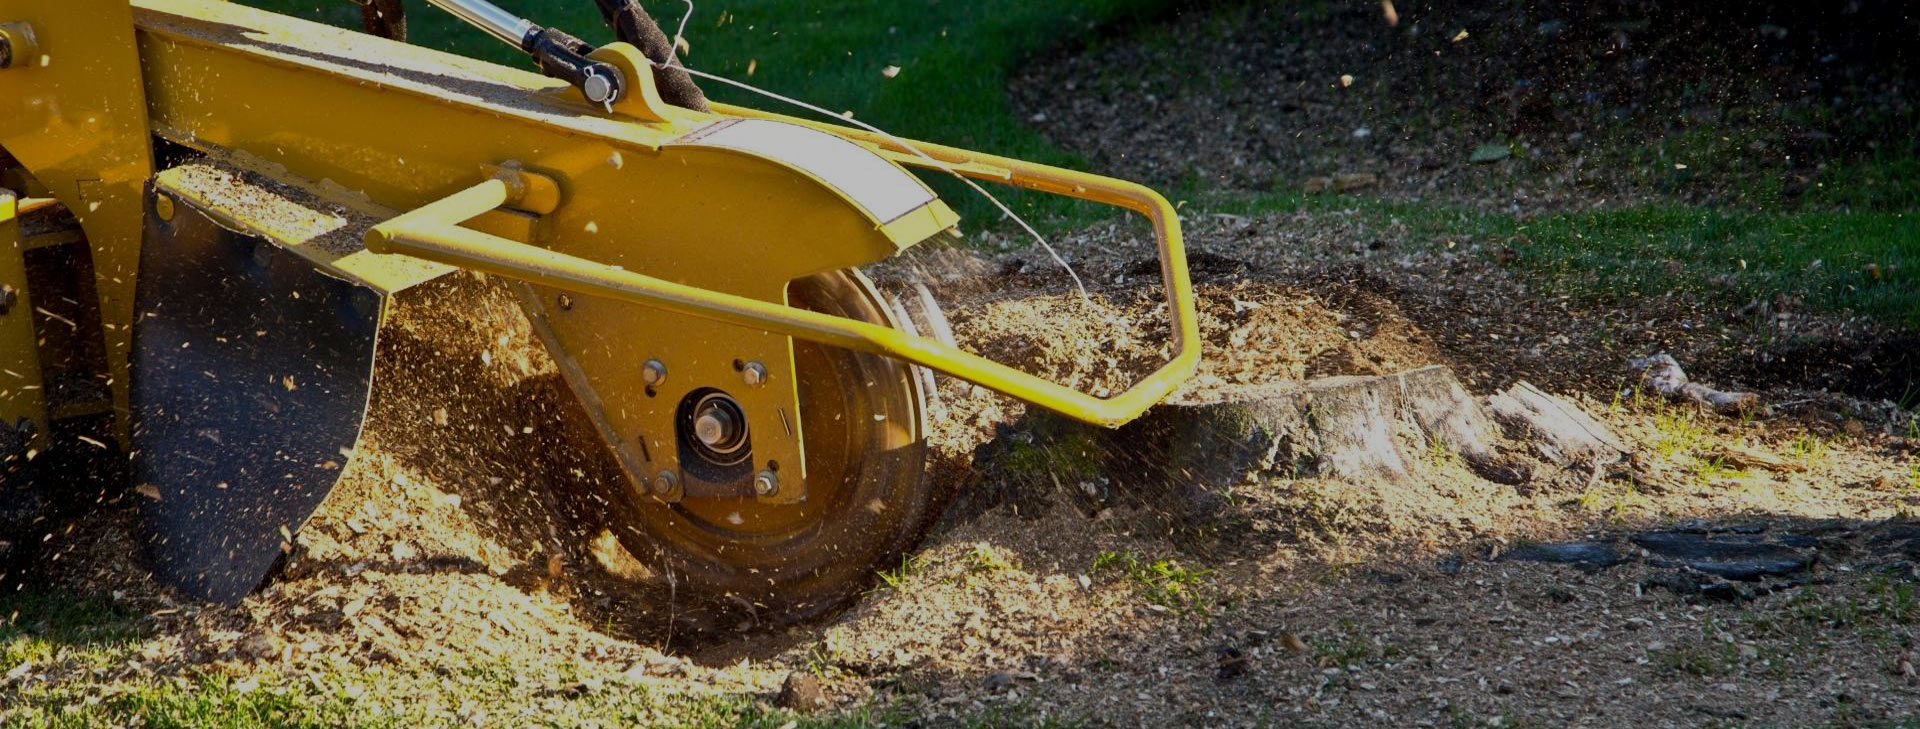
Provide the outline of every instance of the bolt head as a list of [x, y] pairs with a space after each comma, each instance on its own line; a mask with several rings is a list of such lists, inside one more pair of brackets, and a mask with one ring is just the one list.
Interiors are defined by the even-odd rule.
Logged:
[[764, 385], [768, 378], [768, 372], [762, 364], [757, 362], [749, 362], [743, 367], [741, 372], [744, 383], [755, 388]]
[[175, 203], [168, 195], [161, 194], [156, 196], [154, 203], [155, 210], [159, 218], [163, 221], [171, 221], [175, 216]]
[[677, 480], [673, 473], [669, 471], [663, 471], [654, 478], [651, 482], [651, 488], [654, 494], [660, 496], [666, 496], [671, 494], [674, 490], [677, 484]]
[[778, 492], [778, 482], [776, 474], [770, 470], [761, 470], [755, 477], [753, 483], [754, 492], [759, 496], [766, 497]]
[[717, 447], [729, 439], [731, 425], [730, 418], [724, 413], [717, 409], [709, 409], [698, 416], [695, 420], [694, 425], [695, 435], [703, 443], [711, 447]]
[[650, 359], [643, 366], [642, 374], [644, 382], [649, 385], [660, 385], [666, 380], [667, 374], [666, 365], [657, 359]]

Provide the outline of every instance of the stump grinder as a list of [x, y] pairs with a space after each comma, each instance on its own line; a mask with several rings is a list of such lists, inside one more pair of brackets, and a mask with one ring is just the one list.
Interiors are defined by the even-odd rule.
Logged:
[[[763, 614], [816, 614], [855, 595], [876, 567], [911, 549], [946, 501], [927, 478], [925, 367], [1093, 424], [1118, 426], [1164, 397], [1193, 372], [1199, 355], [1195, 313], [1175, 210], [1157, 193], [1128, 182], [708, 101], [672, 54], [672, 43], [632, 0], [598, 0], [619, 41], [596, 47], [478, 0], [430, 2], [529, 55], [539, 74], [406, 45], [398, 0], [366, 0], [366, 34], [215, 0], [0, 0], [0, 530], [0, 541], [31, 545], [65, 514], [112, 493], [136, 503], [144, 557], [156, 577], [199, 599], [232, 604], [262, 583], [353, 456], [363, 426], [383, 317], [413, 289], [465, 269], [508, 282], [582, 413], [626, 476], [604, 507], [628, 551], [673, 570], [681, 592], [752, 605]], [[1169, 362], [1117, 396], [1095, 398], [921, 335], [857, 270], [956, 228], [958, 217], [920, 175], [954, 175], [1121, 207], [1148, 219], [1156, 235], [1173, 344]]]

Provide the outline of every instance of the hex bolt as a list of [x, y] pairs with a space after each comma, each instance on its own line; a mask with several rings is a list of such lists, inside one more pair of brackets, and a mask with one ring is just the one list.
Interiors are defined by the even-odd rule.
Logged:
[[717, 448], [731, 439], [735, 426], [728, 412], [720, 408], [710, 408], [700, 413], [695, 419], [694, 426], [696, 437], [707, 446]]
[[778, 481], [777, 476], [772, 470], [762, 470], [755, 475], [753, 483], [754, 492], [759, 496], [764, 497], [772, 496], [778, 492]]
[[659, 359], [650, 359], [643, 365], [642, 372], [643, 381], [649, 386], [657, 386], [665, 382], [668, 373], [665, 365]]
[[757, 362], [749, 362], [742, 368], [741, 372], [744, 383], [752, 387], [758, 387], [766, 384], [768, 377], [768, 372], [762, 364]]
[[671, 495], [677, 486], [677, 479], [672, 471], [663, 471], [654, 478], [651, 483], [652, 492], [656, 495], [663, 497]]

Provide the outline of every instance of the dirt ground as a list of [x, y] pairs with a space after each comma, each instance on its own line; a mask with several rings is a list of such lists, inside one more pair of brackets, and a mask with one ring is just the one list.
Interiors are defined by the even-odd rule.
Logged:
[[[1075, 509], [1061, 493], [1017, 494], [996, 484], [1035, 480], [976, 457], [990, 442], [1021, 437], [1023, 408], [977, 389], [943, 380], [936, 478], [957, 480], [962, 499], [921, 550], [840, 617], [780, 634], [676, 635], [670, 604], [634, 598], [621, 577], [645, 568], [576, 518], [565, 499], [581, 480], [609, 475], [591, 452], [553, 448], [565, 418], [552, 370], [499, 286], [465, 274], [423, 293], [390, 329], [367, 433], [339, 488], [299, 536], [286, 568], [237, 609], [178, 603], [128, 569], [124, 511], [108, 511], [72, 535], [57, 578], [149, 612], [154, 633], [119, 680], [192, 671], [303, 671], [340, 663], [437, 669], [503, 663], [524, 672], [529, 691], [555, 691], [555, 681], [638, 681], [667, 693], [745, 693], [771, 700], [790, 671], [818, 674], [834, 707], [888, 706], [939, 724], [991, 712], [1120, 726], [1300, 723], [1694, 725], [1716, 721], [1800, 724], [1907, 716], [1917, 704], [1913, 543], [1885, 538], [1889, 530], [1914, 529], [1920, 484], [1910, 413], [1797, 381], [1722, 380], [1723, 365], [1694, 368], [1697, 378], [1759, 392], [1771, 408], [1745, 419], [1687, 409], [1631, 392], [1621, 351], [1720, 352], [1719, 333], [1677, 326], [1649, 328], [1645, 340], [1596, 348], [1582, 327], [1620, 313], [1504, 306], [1524, 285], [1500, 269], [1441, 259], [1353, 279], [1354, 264], [1284, 254], [1303, 248], [1262, 232], [1292, 221], [1207, 219], [1192, 224], [1209, 360], [1182, 398], [1207, 398], [1243, 383], [1450, 365], [1481, 394], [1524, 378], [1577, 401], [1635, 445], [1650, 477], [1529, 490], [1489, 483], [1443, 457], [1421, 465], [1417, 481], [1397, 485], [1263, 476], [1242, 488], [1244, 509], [1262, 526], [1229, 546], [1165, 530], [1150, 506]], [[1122, 387], [1107, 365], [1145, 366], [1167, 343], [1151, 323], [1150, 287], [1137, 270], [1149, 243], [1114, 227], [1058, 242], [1094, 286], [1091, 304], [1068, 291], [1030, 252], [988, 261], [955, 251], [917, 254], [914, 268], [940, 292], [961, 342], [1088, 387]], [[1670, 587], [1679, 571], [1629, 547], [1626, 563], [1604, 568], [1500, 560], [1505, 551], [1552, 539], [1622, 540], [1655, 529], [1754, 533], [1817, 541], [1811, 568], [1791, 576], [1731, 584], [1729, 596]], [[1801, 470], [1739, 469], [1708, 458], [1723, 441], [1780, 455]], [[1471, 279], [1481, 303], [1446, 316], [1428, 299]], [[431, 695], [407, 709], [445, 718], [464, 716], [459, 703]], [[44, 665], [13, 688], [81, 680]], [[1329, 247], [1356, 236], [1336, 225], [1317, 225]], [[967, 283], [939, 284], [940, 271], [975, 271]]]
[[[793, 672], [821, 680], [828, 719], [888, 708], [919, 726], [1064, 723], [1097, 726], [1543, 726], [1860, 725], [1920, 714], [1920, 429], [1883, 364], [1913, 339], [1860, 320], [1809, 315], [1758, 318], [1694, 306], [1681, 293], [1602, 308], [1546, 293], [1477, 250], [1448, 248], [1335, 212], [1196, 216], [1186, 219], [1207, 358], [1177, 401], [1204, 403], [1266, 383], [1447, 365], [1476, 396], [1527, 381], [1579, 405], [1633, 446], [1633, 473], [1499, 485], [1437, 451], [1400, 484], [1256, 474], [1235, 487], [1235, 515], [1258, 528], [1214, 534], [1171, 531], [1150, 501], [1087, 504], [1066, 464], [1015, 467], [987, 456], [998, 446], [1033, 439], [1035, 422], [1020, 404], [953, 380], [939, 380], [933, 476], [960, 497], [923, 546], [837, 617], [781, 632], [688, 632], [670, 596], [638, 587], [648, 569], [596, 525], [585, 485], [616, 477], [604, 455], [583, 444], [560, 381], [501, 284], [464, 273], [412, 294], [384, 333], [368, 427], [339, 487], [298, 536], [284, 568], [236, 609], [178, 601], [129, 563], [128, 503], [114, 504], [55, 541], [44, 579], [144, 615], [139, 659], [105, 671], [54, 658], [0, 679], [0, 697], [56, 687], [105, 696], [144, 680], [200, 674], [312, 676], [347, 665], [448, 677], [406, 692], [366, 694], [362, 707], [432, 725], [566, 723], [566, 705], [626, 684], [664, 695], [731, 695], [771, 704]], [[996, 256], [925, 249], [869, 273], [898, 298], [920, 281], [941, 300], [960, 344], [1080, 388], [1115, 393], [1168, 354], [1150, 239], [1116, 222], [1055, 240], [1089, 287], [1083, 300], [1038, 250]], [[1457, 164], [1480, 134], [1420, 140], [1404, 108], [1378, 102], [1363, 120], [1319, 98], [1339, 92], [1281, 69], [1297, 110], [1351, 142], [1267, 136], [1207, 152], [1153, 142], [1193, 132], [1160, 126], [1197, 99], [1169, 98], [1155, 115], [1117, 114], [1112, 96], [1084, 86], [1038, 127], [1127, 118], [1142, 128], [1087, 136], [1130, 142], [1089, 150], [1097, 161], [1165, 180], [1175, 158], [1236, 185], [1363, 171], [1392, 194], [1434, 195], [1487, 183], [1488, 168]], [[1541, 171], [1516, 174], [1503, 199], [1583, 204], [1585, 183], [1610, 196], [1665, 193], [1637, 178], [1558, 185], [1579, 134], [1628, 133], [1578, 127], [1521, 141], [1540, 153]], [[1740, 416], [1696, 410], [1641, 392], [1626, 358], [1669, 352], [1701, 382], [1759, 394], [1763, 408]], [[1747, 579], [1717, 578], [1658, 548], [1671, 535], [1797, 556], [1799, 566]], [[1300, 39], [1191, 46], [1247, 59], [1318, 53], [1335, 78], [1350, 54], [1382, 52], [1361, 36], [1344, 44]], [[1012, 91], [1017, 100], [1054, 69], [1147, 68], [1116, 46], [1042, 65]], [[483, 669], [511, 672], [510, 695], [479, 701], [450, 687]], [[1569, 542], [1612, 549], [1617, 559], [1540, 560], [1538, 547]], [[1663, 86], [1659, 77], [1595, 91], [1609, 100]], [[1778, 457], [1770, 467], [1729, 461], [1727, 446]], [[1395, 81], [1364, 76], [1351, 89], [1393, 98]], [[1773, 130], [1765, 144], [1797, 144], [1794, 130]], [[1191, 114], [1236, 131], [1258, 126]], [[1294, 156], [1295, 144], [1336, 152]], [[1765, 174], [1804, 174], [1799, 162]]]
[[[1627, 0], [1573, 3], [1396, 2], [1283, 5], [1248, 3], [1193, 10], [1149, 29], [1120, 29], [1113, 40], [1023, 65], [1010, 85], [1009, 100], [1056, 143], [1087, 155], [1096, 168], [1183, 189], [1367, 191], [1393, 198], [1452, 202], [1505, 211], [1565, 210], [1663, 200], [1760, 208], [1837, 207], [1878, 208], [1912, 204], [1895, 180], [1869, 179], [1875, 158], [1913, 153], [1920, 112], [1910, 101], [1920, 57], [1911, 41], [1916, 19], [1904, 3], [1868, 0], [1810, 13], [1802, 3], [1768, 1], [1708, 7]], [[1867, 191], [1844, 201], [1823, 195], [1823, 184], [1842, 179]]]

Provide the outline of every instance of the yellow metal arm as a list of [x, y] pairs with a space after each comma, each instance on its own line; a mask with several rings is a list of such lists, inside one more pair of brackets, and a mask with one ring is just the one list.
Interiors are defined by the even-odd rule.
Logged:
[[[374, 227], [366, 235], [367, 249], [376, 253], [399, 253], [583, 294], [618, 300], [904, 360], [998, 391], [1088, 423], [1114, 428], [1131, 420], [1168, 395], [1195, 371], [1199, 355], [1197, 322], [1175, 210], [1161, 197], [1140, 185], [1015, 162], [1020, 167], [1016, 184], [1123, 206], [1148, 216], [1156, 233], [1174, 326], [1174, 356], [1168, 363], [1117, 396], [1102, 398], [1070, 389], [934, 340], [880, 326], [673, 282], [463, 228], [459, 224], [504, 205], [519, 204], [531, 175], [496, 177]], [[999, 165], [1011, 161], [992, 159], [987, 164]]]

